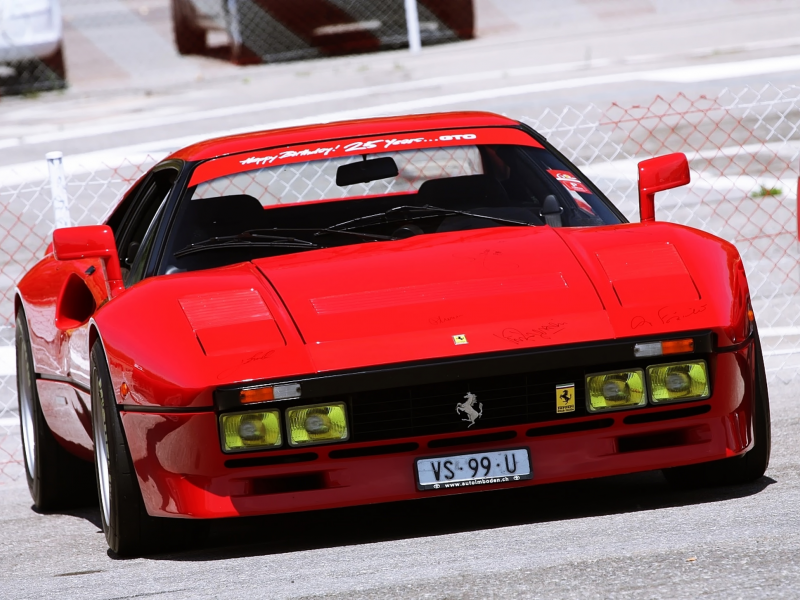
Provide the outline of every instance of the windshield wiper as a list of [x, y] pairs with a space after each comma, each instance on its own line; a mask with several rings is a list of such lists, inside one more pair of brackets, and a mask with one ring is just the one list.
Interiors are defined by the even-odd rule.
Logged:
[[287, 236], [266, 235], [258, 232], [265, 230], [248, 230], [236, 235], [228, 236], [213, 237], [203, 241], [191, 244], [174, 253], [175, 258], [179, 258], [186, 255], [207, 250], [223, 248], [274, 247], [304, 249], [312, 249], [323, 248], [319, 244], [298, 238]]
[[310, 232], [316, 236], [328, 233], [333, 234], [348, 235], [375, 241], [390, 241], [397, 238], [383, 235], [321, 228], [273, 228], [269, 229], [261, 229], [247, 230], [236, 235], [210, 238], [206, 240], [189, 245], [173, 254], [177, 258], [193, 253], [211, 249], [253, 247], [274, 247], [308, 249], [316, 249], [325, 247], [313, 242], [295, 237], [271, 234], [287, 231], [292, 232]]
[[[448, 209], [430, 205], [418, 206], [403, 205], [395, 207], [383, 212], [365, 216], [339, 223], [328, 227], [326, 231], [346, 231], [352, 227], [367, 226], [372, 224], [389, 223], [394, 221], [415, 220], [437, 215], [459, 215], [490, 220], [501, 223], [505, 223], [522, 226], [537, 226], [533, 223], [485, 215], [454, 209]], [[413, 213], [422, 213], [414, 217]]]
[[328, 228], [273, 228], [275, 229], [261, 230], [258, 231], [265, 231], [276, 232], [281, 231], [304, 232], [313, 232], [315, 237], [327, 234], [333, 234], [348, 235], [358, 237], [364, 239], [376, 241], [392, 241], [398, 239], [391, 236], [375, 234]]

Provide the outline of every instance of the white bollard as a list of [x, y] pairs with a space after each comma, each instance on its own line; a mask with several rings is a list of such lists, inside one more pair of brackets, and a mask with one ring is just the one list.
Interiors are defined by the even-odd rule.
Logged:
[[54, 223], [56, 229], [71, 226], [66, 185], [66, 179], [63, 164], [63, 154], [59, 151], [55, 151], [46, 154], [46, 157], [51, 187], [51, 195], [54, 214]]
[[405, 0], [405, 9], [410, 52], [413, 54], [418, 54], [421, 50], [421, 38], [417, 4], [417, 0]]

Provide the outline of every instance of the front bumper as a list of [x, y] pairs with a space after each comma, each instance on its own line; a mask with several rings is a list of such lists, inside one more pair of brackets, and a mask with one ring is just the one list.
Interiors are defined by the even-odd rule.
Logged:
[[[752, 447], [753, 366], [752, 343], [740, 349], [714, 355], [712, 397], [706, 400], [549, 422], [541, 422], [483, 429], [475, 432], [427, 435], [360, 443], [346, 443], [241, 455], [222, 454], [218, 440], [217, 415], [213, 412], [184, 413], [120, 412], [147, 510], [152, 515], [209, 518], [282, 513], [429, 497], [440, 495], [592, 478], [699, 463], [740, 455]], [[419, 492], [415, 484], [415, 458], [524, 447], [530, 450], [534, 478], [528, 481]]]

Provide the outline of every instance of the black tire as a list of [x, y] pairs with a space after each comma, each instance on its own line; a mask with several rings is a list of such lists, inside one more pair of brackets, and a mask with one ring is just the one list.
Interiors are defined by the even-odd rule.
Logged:
[[203, 54], [207, 53], [206, 30], [197, 25], [197, 19], [196, 10], [189, 0], [171, 0], [171, 7], [174, 36], [177, 50], [182, 55]]
[[112, 387], [105, 354], [101, 342], [96, 342], [91, 349], [91, 388], [97, 482], [97, 493], [99, 500], [102, 526], [108, 545], [112, 551], [121, 556], [137, 556], [180, 548], [189, 543], [197, 542], [205, 532], [205, 524], [179, 519], [152, 517], [147, 513], [126, 441]]
[[39, 400], [31, 350], [30, 337], [24, 312], [21, 308], [16, 315], [16, 366], [18, 401], [24, 464], [28, 486], [35, 508], [41, 511], [53, 511], [96, 504], [93, 464], [71, 454], [61, 446], [48, 427]]
[[757, 480], [763, 476], [769, 464], [771, 449], [771, 420], [768, 389], [762, 351], [757, 330], [754, 335], [755, 365], [754, 390], [754, 447], [742, 456], [689, 466], [666, 469], [662, 471], [669, 483], [678, 488], [696, 488], [717, 485], [731, 485], [748, 483]]

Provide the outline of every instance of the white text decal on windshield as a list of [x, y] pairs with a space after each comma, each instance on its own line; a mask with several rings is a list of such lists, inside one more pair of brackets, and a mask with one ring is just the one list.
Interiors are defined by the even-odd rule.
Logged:
[[477, 134], [449, 134], [436, 137], [430, 139], [422, 137], [408, 138], [384, 138], [365, 141], [352, 142], [345, 145], [338, 144], [332, 147], [318, 147], [313, 149], [307, 148], [300, 150], [286, 150], [263, 156], [252, 156], [238, 162], [243, 166], [253, 165], [258, 166], [270, 165], [283, 160], [301, 157], [326, 156], [332, 153], [338, 154], [340, 147], [344, 153], [362, 152], [368, 150], [386, 150], [392, 148], [418, 144], [472, 140], [477, 138]]
[[322, 155], [326, 156], [330, 153], [340, 148], [340, 144], [334, 147], [322, 147], [311, 150], [305, 149], [299, 151], [289, 150], [277, 154], [258, 157], [251, 157], [239, 162], [243, 165], [249, 165], [253, 164], [258, 165], [271, 164], [276, 160], [280, 160], [290, 158], [309, 156]]
[[474, 134], [461, 134], [459, 135], [442, 135], [437, 138], [432, 139], [420, 138], [406, 138], [400, 139], [396, 138], [388, 139], [379, 139], [361, 142], [354, 142], [344, 146], [344, 152], [356, 152], [364, 150], [379, 149], [388, 149], [393, 147], [428, 142], [430, 143], [442, 141], [475, 140], [477, 136]]

